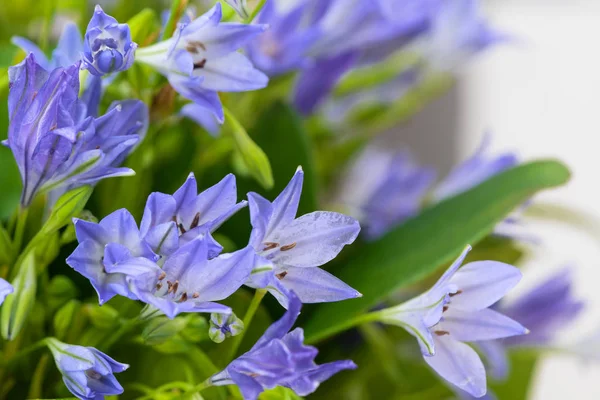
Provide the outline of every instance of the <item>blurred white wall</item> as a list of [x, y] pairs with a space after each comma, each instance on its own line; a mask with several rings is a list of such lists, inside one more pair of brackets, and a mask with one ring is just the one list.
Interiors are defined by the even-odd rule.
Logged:
[[[587, 308], [572, 330], [561, 337], [561, 343], [572, 343], [600, 326], [600, 222], [600, 122], [600, 0], [489, 0], [486, 4], [493, 23], [515, 36], [515, 42], [488, 52], [466, 68], [457, 89], [459, 102], [457, 124], [459, 158], [465, 158], [477, 145], [483, 132], [490, 129], [494, 134], [496, 149], [516, 149], [523, 158], [556, 157], [566, 162], [572, 169], [573, 179], [567, 187], [540, 195], [537, 199], [541, 202], [557, 204], [590, 213], [585, 222], [597, 225], [595, 234], [555, 223], [539, 222], [533, 228], [542, 236], [543, 244], [533, 248], [532, 255], [524, 264], [525, 277], [519, 291], [526, 289], [567, 262], [576, 266], [575, 273], [577, 293], [587, 300]], [[600, 364], [587, 363], [565, 354], [547, 356], [537, 372], [535, 386], [530, 398], [547, 400], [573, 398], [580, 400], [600, 399]]]

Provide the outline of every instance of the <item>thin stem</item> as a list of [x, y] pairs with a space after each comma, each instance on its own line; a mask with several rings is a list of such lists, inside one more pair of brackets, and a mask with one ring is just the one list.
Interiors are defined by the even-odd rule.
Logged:
[[19, 351], [17, 355], [14, 356], [7, 360], [4, 364], [5, 364], [7, 368], [13, 365], [14, 363], [22, 358], [27, 355], [37, 350], [46, 346], [47, 344], [46, 339], [43, 339]]
[[50, 359], [48, 354], [44, 354], [38, 363], [34, 373], [27, 398], [32, 399], [36, 399], [40, 397], [42, 393], [44, 379], [47, 366]]
[[247, 23], [251, 23], [263, 8], [266, 2], [266, 0], [260, 0], [260, 1], [254, 9], [251, 14], [246, 21]]
[[[380, 320], [381, 316], [380, 316], [379, 312], [372, 312], [370, 313], [362, 314], [354, 318], [347, 320], [340, 328], [336, 328], [334, 332], [339, 332], [351, 329], [360, 325]], [[326, 338], [332, 332], [326, 331], [322, 331], [318, 336], [309, 337], [306, 341], [307, 344], [313, 344], [317, 342], [322, 339]]]
[[23, 241], [23, 238], [27, 220], [28, 213], [29, 209], [26, 207], [20, 207], [18, 213], [13, 242], [16, 255], [20, 252]]
[[175, 30], [176, 24], [179, 20], [183, 11], [187, 5], [187, 0], [173, 0], [170, 10], [169, 18], [166, 25], [164, 30], [163, 39], [168, 39], [172, 36]]
[[182, 396], [183, 399], [189, 398], [193, 395], [202, 391], [203, 390], [212, 386], [212, 384], [209, 379], [208, 379], [203, 382], [197, 385], [191, 389], [185, 392]]
[[229, 362], [234, 359], [240, 346], [246, 332], [249, 328], [255, 314], [259, 307], [262, 300], [267, 292], [267, 289], [257, 289], [251, 302], [247, 310], [243, 320], [244, 327], [243, 331], [232, 339], [229, 355], [227, 359]]

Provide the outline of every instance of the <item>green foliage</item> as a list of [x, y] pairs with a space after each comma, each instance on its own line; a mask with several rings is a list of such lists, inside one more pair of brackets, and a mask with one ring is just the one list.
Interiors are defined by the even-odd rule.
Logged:
[[35, 302], [37, 285], [35, 258], [33, 254], [29, 252], [29, 255], [25, 258], [16, 278], [12, 283], [15, 292], [8, 296], [3, 304], [0, 322], [2, 337], [7, 340], [13, 340], [20, 332], [25, 324]]
[[456, 257], [466, 244], [475, 244], [491, 232], [495, 225], [515, 208], [530, 198], [538, 191], [563, 184], [569, 179], [569, 172], [565, 166], [555, 161], [537, 161], [514, 168], [496, 176], [466, 192], [430, 208], [377, 241], [364, 245], [358, 254], [338, 271], [334, 271], [338, 277], [362, 293], [363, 297], [355, 300], [319, 305], [306, 325], [307, 340], [315, 342], [339, 332], [352, 323], [352, 319], [401, 287], [415, 282], [433, 272], [441, 265]]

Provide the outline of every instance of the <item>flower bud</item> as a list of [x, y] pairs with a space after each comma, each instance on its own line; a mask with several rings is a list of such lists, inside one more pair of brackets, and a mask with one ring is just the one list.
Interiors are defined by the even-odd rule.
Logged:
[[14, 288], [14, 293], [6, 298], [3, 308], [0, 323], [2, 337], [7, 340], [13, 340], [22, 329], [35, 302], [35, 298], [37, 285], [35, 265], [35, 258], [33, 252], [30, 252], [21, 265], [17, 276], [12, 285]]
[[87, 28], [84, 42], [83, 67], [89, 70], [91, 74], [98, 76], [126, 70], [133, 64], [135, 51], [137, 44], [132, 41], [129, 26], [126, 24], [119, 24], [116, 19], [104, 13], [101, 7], [97, 5], [93, 16]]
[[227, 315], [221, 314], [213, 313], [210, 320], [209, 337], [216, 343], [222, 343], [226, 338], [240, 334], [244, 329], [243, 321], [234, 314]]

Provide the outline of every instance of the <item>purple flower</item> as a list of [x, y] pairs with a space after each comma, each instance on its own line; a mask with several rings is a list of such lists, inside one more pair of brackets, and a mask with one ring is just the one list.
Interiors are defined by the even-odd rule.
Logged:
[[5, 280], [0, 278], [0, 305], [4, 302], [5, 298], [14, 291], [13, 287], [6, 281]]
[[[309, 303], [337, 301], [360, 296], [360, 293], [350, 287], [334, 276], [318, 267], [335, 258], [345, 245], [350, 244], [355, 240], [360, 230], [358, 222], [353, 218], [334, 212], [318, 211], [296, 218], [297, 211], [303, 183], [303, 170], [299, 167], [289, 184], [272, 203], [255, 193], [248, 193], [252, 229], [250, 244], [259, 256], [258, 262], [264, 264], [272, 263], [274, 269], [266, 274], [271, 275], [267, 288], [285, 308], [288, 300], [286, 296], [289, 290], [293, 290], [302, 302]], [[258, 282], [265, 274], [259, 274], [246, 284], [252, 287], [264, 287], [264, 282]]]
[[[157, 192], [151, 194], [148, 198], [140, 227], [142, 236], [156, 253], [164, 256], [173, 253], [177, 248], [199, 236], [215, 231], [221, 224], [246, 205], [246, 201], [237, 202], [237, 193], [235, 176], [230, 174], [215, 185], [198, 194], [196, 179], [192, 172], [181, 187], [172, 195]], [[212, 241], [209, 250], [209, 255], [214, 258], [223, 248], [208, 235], [207, 239]]]
[[312, 58], [309, 54], [309, 50], [319, 37], [321, 31], [320, 26], [306, 22], [314, 19], [314, 14], [317, 3], [313, 0], [301, 0], [286, 10], [282, 10], [283, 6], [276, 1], [267, 1], [257, 18], [257, 22], [261, 24], [268, 24], [269, 28], [256, 39], [249, 43], [246, 48], [249, 56], [256, 66], [270, 76], [274, 76], [309, 66], [312, 62]]
[[30, 54], [22, 63], [9, 69], [10, 90], [9, 95], [9, 126], [8, 139], [5, 143], [12, 151], [20, 171], [23, 183], [21, 204], [27, 207], [37, 194], [50, 192], [53, 199], [66, 190], [77, 186], [93, 184], [107, 177], [130, 175], [134, 172], [128, 168], [118, 168], [125, 158], [138, 142], [147, 128], [148, 112], [142, 102], [134, 100], [113, 103], [105, 115], [99, 118], [88, 116], [86, 103], [78, 98], [79, 85], [78, 64], [48, 72], [36, 63], [34, 55]]
[[340, 198], [361, 222], [366, 237], [371, 240], [376, 239], [404, 221], [420, 212], [425, 196], [435, 179], [435, 169], [428, 167], [421, 167], [416, 165], [411, 154], [407, 152], [393, 152], [370, 147], [363, 152], [353, 165], [347, 177]]
[[53, 355], [57, 367], [63, 377], [63, 381], [70, 392], [78, 398], [84, 400], [95, 400], [104, 399], [104, 395], [117, 395], [123, 393], [123, 388], [113, 375], [124, 371], [130, 366], [118, 362], [107, 355], [92, 347], [87, 347], [65, 344], [54, 338], [47, 338], [46, 342]]
[[431, 27], [425, 35], [422, 42], [424, 55], [433, 69], [450, 70], [460, 65], [477, 53], [495, 44], [506, 40], [506, 36], [490, 28], [482, 16], [479, 0], [454, 0], [439, 2], [436, 13], [431, 20]]
[[351, 360], [337, 361], [321, 365], [317, 365], [314, 360], [318, 352], [316, 348], [304, 345], [304, 337], [303, 330], [299, 327], [289, 333], [300, 312], [301, 302], [292, 292], [288, 309], [282, 318], [269, 327], [263, 335], [249, 351], [233, 361], [222, 371], [209, 379], [210, 384], [217, 386], [234, 384], [239, 387], [245, 400], [255, 400], [263, 390], [281, 386], [291, 388], [298, 396], [305, 396], [315, 391], [321, 382], [326, 380], [333, 375], [345, 369], [355, 369], [356, 365]]
[[457, 195], [474, 187], [493, 176], [517, 165], [518, 161], [517, 155], [508, 152], [493, 156], [489, 154], [489, 149], [491, 142], [491, 135], [485, 135], [481, 145], [471, 157], [455, 167], [442, 182], [438, 184], [434, 191], [433, 196], [436, 201], [441, 201]]
[[116, 19], [106, 14], [99, 5], [96, 5], [93, 16], [88, 25], [85, 35], [83, 57], [83, 67], [89, 70], [91, 74], [98, 76], [109, 74], [114, 72], [127, 70], [133, 64], [135, 51], [137, 47], [136, 43], [132, 42], [130, 30], [128, 24], [119, 24]]
[[137, 51], [136, 60], [150, 65], [166, 76], [175, 90], [198, 105], [212, 111], [221, 124], [224, 119], [224, 113], [217, 92], [235, 92], [255, 90], [267, 86], [268, 79], [262, 72], [258, 71], [246, 57], [237, 51], [267, 28], [263, 25], [249, 25], [237, 23], [221, 23], [221, 6], [218, 2], [210, 11], [186, 25], [180, 25], [174, 37]]
[[441, 377], [477, 398], [486, 394], [486, 376], [483, 364], [477, 353], [468, 345], [462, 342], [476, 342], [502, 338], [529, 333], [526, 329], [515, 321], [489, 308], [501, 298], [521, 280], [521, 274], [517, 268], [503, 263], [492, 261], [476, 261], [459, 268], [470, 249], [469, 245], [430, 290], [419, 296], [400, 305], [377, 312], [382, 322], [400, 326], [417, 338], [425, 360]]
[[[71, 255], [66, 259], [66, 263], [89, 280], [98, 294], [100, 304], [105, 303], [117, 294], [133, 299], [139, 298], [130, 290], [127, 280], [128, 275], [136, 273], [153, 275], [159, 268], [155, 263], [159, 258], [143, 240], [133, 216], [125, 209], [116, 211], [102, 219], [98, 224], [78, 219], [74, 220], [76, 234], [79, 245]], [[126, 273], [115, 272], [116, 267], [129, 269]]]
[[256, 257], [252, 248], [248, 247], [233, 253], [223, 254], [209, 260], [209, 248], [211, 241], [204, 236], [200, 236], [181, 247], [165, 259], [162, 269], [157, 265], [153, 266], [143, 265], [143, 273], [134, 273], [128, 263], [127, 253], [123, 257], [125, 261], [121, 263], [117, 262], [112, 265], [110, 272], [124, 274], [127, 278], [127, 284], [132, 293], [140, 300], [160, 310], [169, 318], [173, 318], [178, 314], [184, 312], [205, 312], [227, 314], [232, 313], [230, 308], [214, 302], [227, 298], [245, 283], [254, 267]]
[[17, 36], [12, 37], [11, 42], [19, 47], [28, 54], [32, 53], [41, 67], [47, 70], [51, 70], [60, 67], [68, 67], [76, 63], [81, 60], [81, 55], [83, 51], [83, 41], [77, 25], [71, 22], [66, 24], [59, 39], [57, 46], [53, 52], [51, 59], [48, 59], [44, 53], [37, 45], [25, 38]]
[[507, 352], [509, 348], [526, 346], [541, 347], [550, 345], [557, 333], [575, 319], [583, 309], [584, 303], [574, 297], [572, 275], [570, 269], [563, 269], [546, 280], [510, 304], [499, 303], [496, 309], [511, 318], [528, 327], [530, 334], [523, 336], [517, 336], [505, 339], [478, 343], [478, 347], [484, 355], [492, 375], [497, 379], [505, 379], [509, 369]]

